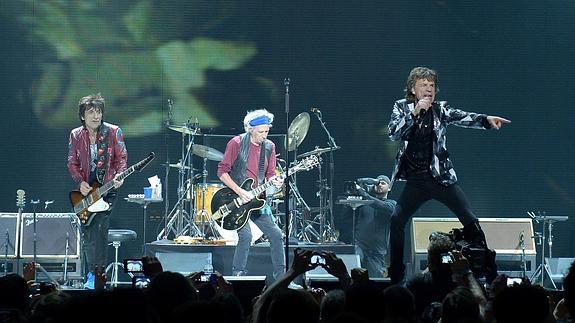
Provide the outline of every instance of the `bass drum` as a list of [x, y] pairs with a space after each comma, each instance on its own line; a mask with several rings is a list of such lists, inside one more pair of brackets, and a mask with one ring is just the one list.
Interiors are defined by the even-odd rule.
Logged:
[[194, 202], [196, 213], [195, 222], [203, 222], [208, 221], [212, 214], [210, 205], [214, 195], [217, 191], [226, 186], [221, 182], [214, 182], [210, 183], [206, 183], [205, 185], [201, 183], [196, 185], [194, 189], [195, 202]]

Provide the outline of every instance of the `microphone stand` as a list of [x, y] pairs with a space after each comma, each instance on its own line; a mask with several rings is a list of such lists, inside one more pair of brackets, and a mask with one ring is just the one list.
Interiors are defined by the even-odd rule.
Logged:
[[[290, 185], [289, 186], [290, 178], [286, 177], [284, 181], [288, 182], [287, 186], [284, 182], [285, 188], [284, 203], [285, 212], [284, 210], [285, 222], [284, 220], [285, 225], [284, 229], [285, 233], [285, 241], [284, 245], [285, 259], [285, 269], [289, 268], [289, 225], [290, 227], [289, 218], [289, 207]], [[286, 168], [285, 173], [289, 175], [289, 166], [290, 162], [288, 150], [289, 138], [289, 89], [290, 79], [286, 77], [284, 80], [285, 92], [285, 131], [286, 135], [285, 139], [286, 155]]]
[[[328, 137], [328, 146], [333, 149], [330, 151], [329, 178], [329, 187], [326, 188], [329, 190], [329, 196], [328, 203], [330, 218], [329, 225], [330, 231], [330, 235], [332, 234], [333, 226], [333, 188], [334, 168], [334, 164], [333, 151], [339, 148], [335, 142], [329, 131], [325, 125], [325, 123], [322, 119], [322, 112], [318, 108], [313, 111], [317, 118]], [[322, 242], [324, 242], [326, 238], [326, 233], [320, 230], [322, 235]], [[332, 239], [331, 235], [329, 238]], [[319, 184], [322, 185], [322, 183]]]
[[[169, 209], [169, 181], [168, 183], [170, 167], [169, 158], [168, 132], [166, 128], [168, 128], [171, 122], [172, 114], [173, 101], [170, 99], [168, 99], [168, 115], [164, 123], [164, 143], [166, 150], [165, 174], [164, 185], [165, 206], [164, 221], [164, 230], [162, 240], [168, 240], [168, 233]], [[146, 220], [144, 217], [144, 224]]]
[[[37, 271], [39, 270], [43, 272], [47, 277], [49, 279], [56, 285], [59, 284], [51, 278], [49, 274], [41, 265], [37, 263], [37, 226], [36, 224], [37, 220], [37, 216], [36, 205], [40, 203], [40, 200], [31, 200], [30, 202], [33, 206], [33, 253], [34, 275], [34, 281], [37, 281]], [[52, 202], [44, 204], [47, 209], [48, 204], [52, 203]]]

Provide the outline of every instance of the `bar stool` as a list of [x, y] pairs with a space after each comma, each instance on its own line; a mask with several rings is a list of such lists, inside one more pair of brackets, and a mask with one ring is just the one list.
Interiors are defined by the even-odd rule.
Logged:
[[122, 242], [136, 239], [137, 235], [135, 231], [127, 229], [108, 229], [108, 239], [109, 245], [112, 245], [115, 249], [115, 255], [114, 262], [110, 263], [106, 268], [105, 272], [107, 273], [111, 268], [112, 270], [110, 285], [115, 287], [118, 283], [118, 273], [119, 267], [124, 267], [123, 263], [118, 261], [118, 252]]

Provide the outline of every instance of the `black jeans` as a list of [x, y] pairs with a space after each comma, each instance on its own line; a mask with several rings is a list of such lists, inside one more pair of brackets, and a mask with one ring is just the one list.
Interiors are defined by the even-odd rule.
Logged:
[[403, 262], [404, 252], [405, 227], [412, 215], [420, 208], [422, 204], [429, 200], [434, 199], [440, 202], [446, 206], [457, 216], [460, 221], [465, 226], [478, 220], [472, 212], [466, 197], [464, 193], [457, 183], [446, 187], [436, 182], [428, 172], [424, 172], [408, 177], [407, 182], [400, 196], [396, 207], [391, 217], [390, 246], [390, 278], [393, 283], [401, 281], [404, 276], [405, 267]]
[[103, 199], [111, 205], [110, 210], [103, 212], [95, 213], [90, 225], [81, 227], [82, 231], [82, 252], [83, 274], [86, 275], [89, 271], [93, 272], [96, 267], [106, 268], [108, 257], [108, 233], [111, 213], [113, 204], [116, 198], [116, 191], [110, 191]]

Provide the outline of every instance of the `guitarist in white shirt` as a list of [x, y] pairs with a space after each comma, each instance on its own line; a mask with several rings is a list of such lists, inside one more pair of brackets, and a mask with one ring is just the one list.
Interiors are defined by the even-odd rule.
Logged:
[[[244, 118], [244, 125], [245, 133], [234, 137], [227, 144], [223, 159], [218, 166], [218, 176], [226, 186], [238, 195], [245, 204], [256, 198], [246, 189], [241, 186], [248, 177], [254, 180], [254, 186], [258, 186], [275, 175], [276, 161], [275, 143], [267, 139], [269, 131], [272, 126], [274, 115], [265, 109], [260, 109], [248, 112]], [[285, 256], [283, 252], [283, 245], [282, 232], [273, 219], [271, 207], [266, 203], [263, 207], [252, 212], [250, 218], [270, 240], [270, 250], [273, 268], [274, 280], [285, 272]], [[252, 239], [252, 233], [249, 225], [245, 225], [238, 229], [238, 241], [234, 255], [232, 271], [234, 275], [247, 275], [246, 266]], [[272, 179], [274, 185], [280, 188], [283, 184], [283, 179]]]
[[107, 262], [108, 231], [111, 212], [116, 196], [116, 189], [123, 185], [123, 180], [115, 179], [119, 174], [127, 169], [127, 152], [122, 131], [118, 126], [103, 121], [105, 102], [104, 98], [98, 93], [81, 98], [78, 107], [78, 114], [82, 125], [72, 130], [69, 137], [69, 148], [67, 165], [70, 174], [82, 195], [86, 196], [94, 189], [110, 181], [114, 181], [114, 188], [102, 198], [109, 205], [108, 209], [94, 215], [89, 225], [82, 226], [82, 254], [83, 270], [86, 275], [85, 288], [95, 289], [95, 274], [103, 272]]

